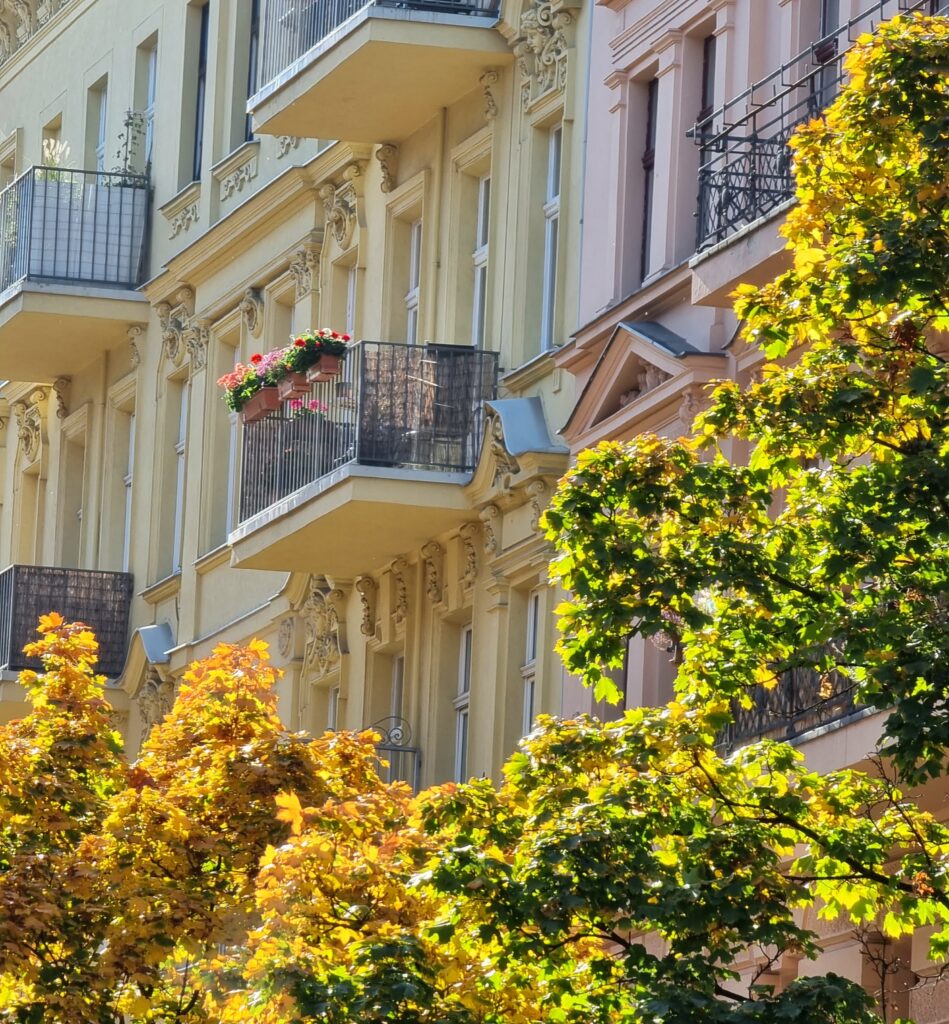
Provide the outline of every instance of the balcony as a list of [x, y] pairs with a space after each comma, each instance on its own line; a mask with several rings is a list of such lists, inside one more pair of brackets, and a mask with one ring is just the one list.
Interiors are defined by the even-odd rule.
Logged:
[[11, 671], [42, 668], [38, 660], [23, 656], [22, 648], [37, 639], [36, 629], [40, 615], [56, 610], [68, 621], [83, 621], [96, 633], [100, 646], [99, 672], [113, 678], [121, 673], [126, 655], [129, 612], [132, 590], [132, 576], [123, 573], [26, 565], [13, 565], [0, 572], [0, 668]]
[[[799, 125], [815, 117], [837, 96], [844, 78], [844, 57], [860, 34], [871, 32], [876, 24], [905, 10], [936, 14], [949, 5], [943, 0], [872, 0], [861, 13], [698, 122], [690, 133], [700, 149], [696, 248], [699, 255], [691, 263], [699, 280], [693, 282], [693, 301], [721, 305], [739, 281], [762, 283], [785, 267], [784, 240], [777, 235], [777, 223], [772, 221], [793, 198], [794, 190], [789, 139]], [[728, 242], [728, 253], [716, 262], [715, 255]]]
[[258, 81], [263, 84], [248, 104], [257, 131], [264, 134], [343, 139], [350, 142], [397, 142], [428, 121], [442, 109], [477, 87], [485, 67], [511, 62], [511, 52], [494, 26], [498, 12], [498, 0], [263, 0], [261, 19], [261, 45]]
[[754, 705], [748, 709], [736, 708], [734, 722], [721, 734], [721, 746], [731, 749], [765, 738], [787, 741], [816, 728], [845, 718], [857, 709], [854, 697], [853, 684], [843, 676], [833, 673], [822, 678], [818, 672], [806, 667], [797, 667], [784, 673], [776, 686], [770, 690], [757, 684], [748, 691]]
[[135, 291], [143, 276], [149, 205], [148, 179], [139, 175], [33, 167], [0, 192], [0, 378], [42, 382], [73, 374], [126, 337], [129, 324], [146, 321], [147, 301]]
[[340, 578], [358, 574], [463, 523], [467, 506], [460, 484], [467, 483], [478, 459], [484, 428], [483, 402], [496, 397], [497, 354], [453, 345], [414, 346], [364, 341], [350, 348], [337, 381], [315, 384], [297, 408], [287, 404], [267, 418], [244, 427], [239, 498], [240, 525], [231, 533], [232, 564], [242, 567], [319, 572]]

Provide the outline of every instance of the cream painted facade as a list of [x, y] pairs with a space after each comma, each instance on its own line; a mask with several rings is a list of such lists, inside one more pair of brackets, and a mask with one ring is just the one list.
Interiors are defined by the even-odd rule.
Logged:
[[[584, 191], [579, 330], [555, 358], [577, 381], [577, 402], [562, 432], [573, 453], [605, 439], [624, 440], [646, 431], [673, 438], [687, 433], [706, 399], [706, 382], [723, 378], [749, 383], [764, 357], [739, 341], [729, 294], [739, 281], [764, 282], [785, 267], [788, 255], [777, 232], [793, 196], [785, 141], [793, 125], [832, 99], [849, 42], [910, 3], [851, 0], [614, 0], [596, 6], [593, 17], [587, 154]], [[798, 976], [835, 971], [880, 992], [879, 962], [887, 962], [888, 1020], [906, 1016], [925, 1024], [949, 1022], [949, 986], [926, 956], [925, 933], [894, 943], [856, 932], [849, 921], [806, 921], [821, 937], [824, 952], [814, 963], [787, 956], [769, 967], [758, 949], [737, 966], [746, 981], [781, 986]], [[860, 765], [879, 737], [881, 718], [833, 698], [823, 704], [807, 680], [786, 680], [759, 715], [740, 723], [738, 740], [763, 734], [792, 737], [816, 771]], [[670, 698], [675, 671], [672, 651], [636, 638], [630, 644], [624, 678], [627, 707], [661, 703]], [[949, 817], [949, 794], [942, 784], [919, 796], [936, 815]], [[589, 707], [589, 695], [567, 682], [565, 704]], [[933, 14], [947, 7], [938, 2], [914, 5]], [[748, 454], [735, 445], [729, 455], [739, 461]]]
[[[127, 650], [110, 689], [132, 751], [166, 705], [185, 666], [221, 642], [265, 638], [282, 670], [281, 711], [290, 725], [310, 729], [380, 725], [392, 746], [393, 770], [421, 784], [496, 771], [536, 712], [561, 712], [563, 688], [538, 518], [569, 458], [556, 432], [573, 407], [573, 378], [553, 361], [577, 322], [581, 184], [590, 9], [561, 0], [504, 0], [498, 12], [475, 4], [464, 13], [355, 5], [346, 26], [323, 26], [316, 48], [280, 67], [279, 89], [249, 66], [274, 69], [271, 45], [288, 23], [287, 3], [215, 0], [203, 5], [139, 0], [29, 0], [30, 18], [0, 3], [0, 163], [6, 184], [43, 160], [44, 139], [70, 144], [57, 169], [36, 173], [8, 217], [7, 247], [22, 247], [29, 205], [31, 230], [71, 204], [44, 244], [78, 247], [77, 262], [46, 272], [32, 261], [0, 296], [0, 372], [2, 387], [0, 562], [129, 573], [132, 578]], [[426, 464], [422, 457], [363, 460], [358, 441], [331, 467], [305, 466], [301, 485], [243, 516], [257, 482], [247, 460], [248, 430], [225, 407], [215, 380], [238, 360], [286, 344], [294, 332], [324, 324], [362, 339], [406, 344], [445, 367], [457, 348], [497, 353], [496, 400], [463, 411], [477, 436], [435, 438], [459, 465]], [[63, 240], [67, 221], [96, 236], [107, 203], [122, 218], [146, 163], [150, 192], [145, 271], [137, 288], [104, 283], [82, 268], [86, 243]], [[22, 696], [10, 671], [3, 674], [1, 714], [21, 714]], [[119, 177], [79, 183], [65, 172], [118, 166]], [[131, 109], [136, 144], [129, 159], [118, 155]], [[371, 375], [370, 358], [350, 356], [343, 362]], [[247, 98], [253, 92], [257, 132], [248, 131]], [[337, 402], [342, 385], [322, 384], [320, 395]], [[432, 426], [425, 398], [409, 412]]]

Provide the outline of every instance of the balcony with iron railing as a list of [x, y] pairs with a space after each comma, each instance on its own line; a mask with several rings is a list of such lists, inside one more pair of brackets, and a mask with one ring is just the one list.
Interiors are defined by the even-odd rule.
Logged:
[[146, 320], [147, 302], [136, 290], [143, 279], [149, 212], [148, 178], [134, 174], [73, 170], [54, 167], [32, 167], [0, 192], [0, 379], [43, 381], [71, 375], [126, 337], [129, 324]]
[[40, 662], [23, 654], [24, 646], [36, 640], [39, 616], [58, 611], [66, 621], [82, 621], [94, 631], [100, 646], [98, 671], [109, 677], [117, 677], [121, 672], [126, 658], [130, 604], [132, 595], [132, 577], [127, 573], [28, 565], [13, 565], [0, 572], [0, 669], [11, 671], [42, 668]]
[[[845, 77], [844, 60], [856, 39], [882, 21], [904, 11], [937, 14], [949, 11], [948, 0], [870, 0], [858, 14], [699, 121], [689, 133], [700, 149], [698, 180], [697, 230], [695, 267], [754, 224], [769, 224], [793, 199], [792, 161], [788, 140], [799, 125], [819, 115], [837, 96]], [[781, 258], [776, 252], [783, 248], [772, 225], [768, 239], [755, 248], [753, 240], [744, 261], [729, 253], [726, 279], [720, 280], [702, 268], [711, 283], [706, 289], [726, 298], [739, 279], [766, 280], [779, 268]], [[701, 293], [693, 293], [694, 300], [700, 300]]]
[[498, 0], [262, 0], [257, 94], [250, 99], [248, 106], [258, 133], [362, 142], [397, 142], [477, 86], [485, 67], [511, 63], [512, 53], [494, 26], [498, 18]]
[[467, 505], [462, 490], [476, 467], [484, 429], [484, 402], [496, 396], [498, 363], [497, 354], [455, 345], [410, 345], [365, 341], [350, 347], [336, 380], [313, 384], [309, 393], [285, 404], [262, 420], [244, 425], [238, 503], [240, 522], [230, 536], [232, 564], [253, 568], [314, 571], [339, 578], [357, 574], [464, 522]]

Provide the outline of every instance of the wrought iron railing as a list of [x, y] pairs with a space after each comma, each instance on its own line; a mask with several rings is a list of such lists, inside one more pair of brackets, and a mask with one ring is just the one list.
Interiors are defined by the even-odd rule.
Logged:
[[126, 573], [27, 565], [13, 565], [0, 572], [0, 668], [16, 671], [41, 668], [40, 662], [23, 654], [23, 647], [38, 638], [36, 631], [39, 617], [52, 611], [59, 612], [66, 621], [82, 621], [94, 631], [100, 646], [98, 671], [110, 677], [119, 676], [124, 666], [127, 648], [129, 611], [132, 594], [132, 576]]
[[143, 279], [149, 205], [148, 178], [128, 173], [109, 173], [34, 166], [0, 192], [0, 293], [23, 280], [82, 284], [123, 289], [136, 288]]
[[258, 84], [266, 86], [353, 16], [372, 7], [386, 7], [403, 11], [412, 10], [467, 15], [478, 17], [496, 17], [500, 0], [367, 0], [263, 0], [261, 15], [261, 39]]
[[380, 762], [380, 776], [387, 782], [405, 781], [416, 793], [420, 787], [421, 751], [419, 747], [412, 745], [412, 733], [408, 722], [398, 717], [389, 717], [373, 724], [370, 728], [380, 735], [380, 742], [375, 745]]
[[757, 684], [747, 691], [754, 705], [747, 709], [734, 706], [734, 721], [720, 735], [720, 746], [731, 749], [762, 738], [788, 740], [817, 727], [841, 719], [854, 712], [856, 708], [853, 682], [838, 673], [821, 674], [809, 667], [797, 667], [783, 673], [777, 685], [771, 690]]
[[240, 521], [246, 520], [296, 491], [350, 463], [454, 472], [471, 472], [475, 468], [483, 429], [483, 402], [496, 396], [498, 354], [460, 346], [362, 342], [349, 348], [336, 381], [313, 384], [309, 394], [284, 405], [268, 417], [244, 426], [239, 504]]
[[816, 116], [836, 97], [845, 75], [843, 65], [845, 55], [859, 35], [872, 30], [877, 23], [902, 11], [918, 11], [935, 14], [944, 13], [949, 7], [947, 0], [872, 0], [862, 12], [697, 123], [690, 133], [701, 149], [698, 177], [697, 248], [699, 252], [727, 238], [740, 228], [768, 214], [793, 196], [793, 181], [788, 140], [799, 125]]

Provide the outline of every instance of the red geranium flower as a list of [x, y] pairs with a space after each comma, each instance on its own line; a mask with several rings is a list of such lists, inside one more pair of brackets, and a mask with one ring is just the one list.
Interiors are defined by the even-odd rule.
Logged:
[[340, 339], [344, 341], [344, 342], [348, 342], [351, 340], [351, 336], [348, 334], [343, 334]]
[[251, 363], [255, 364], [259, 364], [262, 360], [262, 354], [256, 353], [250, 356]]
[[332, 338], [337, 339], [339, 338], [339, 334], [337, 332], [333, 331], [331, 335]]
[[294, 346], [299, 347], [305, 347], [306, 343], [305, 339], [301, 338], [297, 338], [294, 342]]

